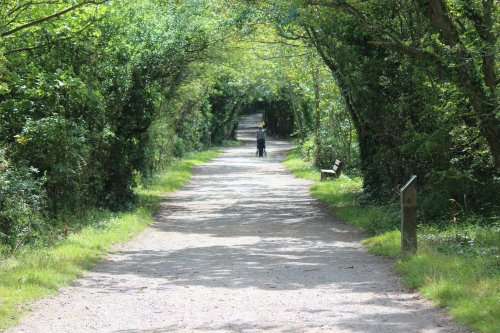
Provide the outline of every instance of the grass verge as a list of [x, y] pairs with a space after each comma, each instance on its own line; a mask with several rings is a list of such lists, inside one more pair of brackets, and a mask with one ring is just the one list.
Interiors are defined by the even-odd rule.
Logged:
[[128, 212], [114, 213], [107, 211], [98, 211], [88, 212], [86, 218], [91, 219], [95, 222], [78, 232], [56, 241], [50, 248], [37, 246], [23, 248], [15, 257], [0, 258], [0, 329], [5, 328], [15, 323], [23, 312], [27, 310], [30, 302], [47, 295], [56, 293], [59, 288], [75, 279], [85, 271], [93, 267], [107, 252], [112, 245], [127, 240], [131, 238], [153, 222], [153, 214], [166, 194], [179, 188], [191, 178], [193, 166], [205, 162], [218, 155], [217, 149], [191, 154], [183, 160], [176, 163], [167, 170], [153, 179], [145, 186], [137, 189], [138, 203], [135, 208]]
[[[418, 289], [420, 293], [430, 299], [437, 305], [446, 307], [453, 317], [458, 321], [468, 325], [479, 332], [492, 333], [500, 331], [500, 226], [483, 228], [467, 223], [440, 229], [430, 226], [420, 226], [418, 231], [419, 237], [419, 249], [416, 255], [400, 258], [399, 207], [390, 206], [384, 207], [361, 207], [355, 200], [362, 192], [362, 180], [342, 176], [334, 181], [316, 183], [309, 188], [312, 195], [328, 204], [337, 218], [365, 231], [368, 236], [363, 242], [371, 253], [396, 258], [395, 267], [409, 287]], [[319, 180], [319, 172], [302, 160], [297, 150], [291, 150], [284, 164], [296, 176], [313, 180]]]

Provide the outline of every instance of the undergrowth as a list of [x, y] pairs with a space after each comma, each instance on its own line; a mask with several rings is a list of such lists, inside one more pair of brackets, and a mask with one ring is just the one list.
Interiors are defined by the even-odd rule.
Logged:
[[[310, 189], [311, 194], [329, 205], [335, 217], [366, 232], [367, 237], [363, 242], [371, 253], [395, 258], [395, 268], [402, 275], [405, 282], [410, 288], [414, 288], [440, 306], [446, 307], [455, 319], [468, 325], [479, 332], [492, 333], [500, 331], [500, 223], [482, 223], [482, 217], [470, 217], [454, 224], [445, 221], [436, 225], [421, 220], [418, 230], [418, 250], [416, 254], [404, 257], [400, 256], [399, 206], [362, 206], [357, 199], [362, 193], [362, 179], [342, 176], [332, 181], [316, 182]], [[307, 162], [303, 161], [296, 150], [291, 150], [284, 164], [295, 176], [319, 181], [319, 172]]]
[[193, 154], [174, 164], [164, 172], [154, 177], [146, 184], [135, 189], [138, 199], [135, 207], [127, 212], [115, 213], [108, 211], [100, 210], [88, 211], [81, 218], [86, 220], [79, 224], [87, 226], [80, 230], [65, 230], [56, 237], [50, 236], [37, 243], [22, 247], [18, 253], [14, 256], [3, 255], [0, 259], [0, 329], [12, 325], [27, 308], [28, 303], [38, 298], [54, 293], [63, 285], [67, 284], [95, 265], [109, 249], [114, 244], [128, 240], [153, 222], [153, 215], [166, 194], [177, 189], [187, 182], [191, 176], [193, 166], [207, 161], [216, 156], [219, 151], [211, 150]]

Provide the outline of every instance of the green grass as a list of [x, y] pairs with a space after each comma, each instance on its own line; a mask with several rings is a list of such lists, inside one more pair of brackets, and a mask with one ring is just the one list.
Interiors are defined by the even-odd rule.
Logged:
[[189, 180], [192, 174], [192, 166], [208, 161], [219, 153], [216, 149], [190, 155], [185, 159], [173, 165], [163, 173], [154, 178], [145, 186], [137, 189], [139, 200], [137, 207], [129, 212], [117, 213], [112, 213], [108, 211], [94, 211], [87, 214], [95, 222], [81, 230], [55, 242], [53, 246], [47, 248], [39, 246], [25, 247], [14, 257], [8, 257], [0, 258], [0, 329], [5, 328], [15, 323], [23, 312], [28, 309], [28, 304], [34, 300], [57, 292], [60, 287], [67, 284], [95, 265], [107, 252], [111, 245], [128, 240], [153, 222], [153, 214], [166, 194], [179, 188]]
[[411, 287], [417, 288], [423, 295], [431, 299], [437, 304], [448, 308], [453, 317], [462, 322], [481, 332], [498, 332], [500, 325], [500, 277], [498, 263], [498, 258], [469, 256], [446, 253], [441, 253], [431, 246], [421, 245], [421, 248], [416, 255], [403, 259], [399, 259], [395, 265], [397, 271], [403, 274], [406, 283]]
[[401, 235], [399, 230], [395, 230], [393, 231], [384, 232], [378, 235], [367, 238], [362, 242], [368, 247], [370, 252], [379, 255], [391, 257], [396, 257], [400, 255], [401, 241], [400, 239]]
[[[356, 226], [369, 234], [373, 235], [388, 230], [394, 230], [399, 224], [398, 217], [395, 215], [393, 207], [361, 207], [357, 204], [356, 199], [362, 192], [362, 178], [356, 178], [352, 179], [342, 175], [334, 181], [318, 182], [311, 186], [310, 191], [313, 196], [327, 203], [337, 218]], [[284, 164], [295, 176], [311, 180], [320, 181], [320, 176], [319, 171], [310, 164], [302, 160], [297, 150], [294, 149], [289, 152]]]
[[290, 170], [291, 170], [296, 177], [317, 181], [320, 181], [320, 176], [316, 169], [311, 164], [304, 161], [299, 157], [298, 149], [292, 149], [289, 153], [283, 164]]
[[[421, 294], [430, 299], [437, 305], [446, 307], [456, 320], [466, 324], [479, 332], [491, 333], [500, 331], [500, 227], [483, 228], [467, 224], [440, 229], [429, 226], [420, 226], [418, 231], [419, 237], [419, 248], [416, 255], [400, 258], [399, 210], [396, 206], [378, 207], [361, 207], [355, 199], [362, 193], [362, 180], [358, 178], [352, 179], [341, 175], [340, 179], [324, 182], [318, 182], [311, 186], [310, 191], [312, 195], [327, 203], [336, 217], [365, 231], [368, 237], [363, 242], [371, 253], [395, 258], [395, 267], [409, 287], [418, 289]], [[319, 180], [319, 172], [302, 160], [296, 150], [292, 150], [284, 164], [296, 176], [313, 180]]]

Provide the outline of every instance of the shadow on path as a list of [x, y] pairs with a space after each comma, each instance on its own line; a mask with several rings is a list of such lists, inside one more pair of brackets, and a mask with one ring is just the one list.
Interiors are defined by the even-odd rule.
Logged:
[[43, 322], [44, 332], [178, 332], [194, 331], [217, 332], [374, 332], [467, 332], [465, 328], [453, 324], [440, 312], [403, 287], [390, 268], [390, 261], [366, 253], [360, 243], [360, 232], [333, 219], [327, 209], [308, 194], [309, 181], [293, 178], [280, 164], [290, 143], [270, 139], [267, 144], [268, 158], [256, 158], [254, 136], [259, 119], [256, 115], [244, 118], [240, 123], [240, 137], [248, 142], [245, 146], [227, 149], [222, 155], [205, 165], [198, 167], [192, 180], [179, 191], [168, 197], [157, 215], [155, 224], [131, 242], [119, 248], [93, 271], [56, 297], [41, 302], [32, 315], [21, 323], [20, 330], [36, 331]]

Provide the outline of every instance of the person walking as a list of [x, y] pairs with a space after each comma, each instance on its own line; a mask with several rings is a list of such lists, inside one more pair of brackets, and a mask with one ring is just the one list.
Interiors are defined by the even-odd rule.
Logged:
[[259, 128], [256, 134], [257, 142], [258, 156], [263, 158], [265, 147], [266, 134], [261, 125]]

